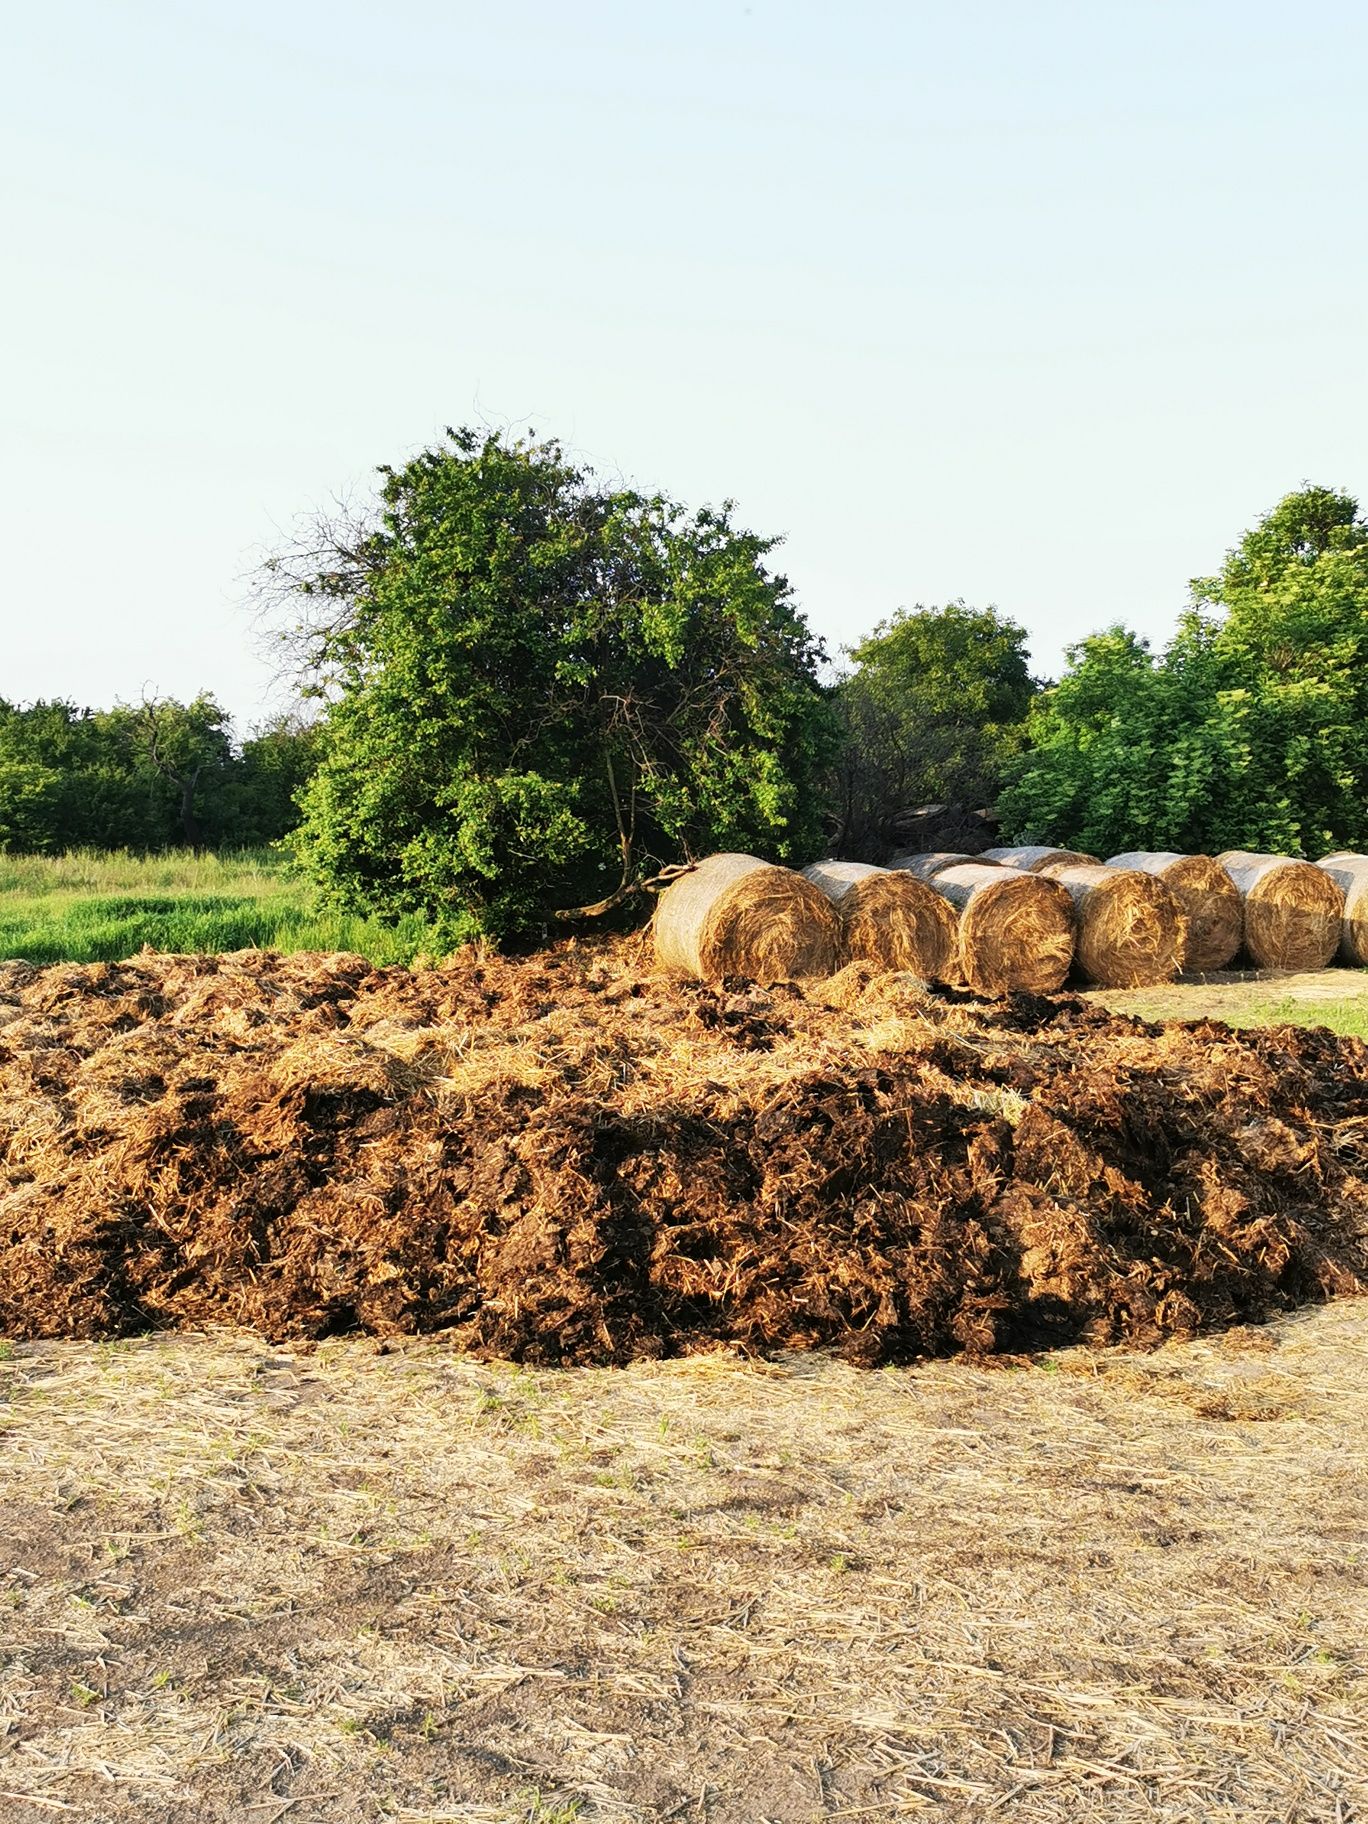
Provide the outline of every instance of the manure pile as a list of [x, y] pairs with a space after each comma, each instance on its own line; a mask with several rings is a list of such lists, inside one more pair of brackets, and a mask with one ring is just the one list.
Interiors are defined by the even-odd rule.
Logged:
[[444, 1330], [458, 1347], [540, 1363], [613, 1363], [730, 1343], [748, 1349], [834, 1347], [859, 1364], [1191, 1333], [1368, 1286], [1368, 1047], [1318, 1031], [1234, 1032], [1216, 1023], [1158, 1028], [1074, 1001], [1012, 997], [991, 1005], [859, 965], [804, 987], [666, 982], [647, 971], [642, 943], [559, 949], [529, 960], [457, 961], [431, 972], [373, 968], [355, 956], [138, 957], [118, 966], [0, 966], [0, 1331], [18, 1337], [98, 1336], [226, 1322], [251, 1324], [273, 1339]]

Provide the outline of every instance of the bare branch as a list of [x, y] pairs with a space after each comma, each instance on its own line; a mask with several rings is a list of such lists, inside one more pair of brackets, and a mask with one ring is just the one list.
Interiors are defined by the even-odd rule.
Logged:
[[602, 900], [586, 906], [558, 910], [551, 915], [556, 922], [570, 922], [601, 917], [641, 894], [658, 894], [675, 880], [693, 871], [697, 864], [691, 861], [668, 866], [648, 879], [640, 881], [625, 881], [611, 894]]

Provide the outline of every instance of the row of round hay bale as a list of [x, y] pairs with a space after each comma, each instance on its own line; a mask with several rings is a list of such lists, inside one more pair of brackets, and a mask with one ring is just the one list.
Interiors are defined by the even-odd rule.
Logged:
[[889, 864], [892, 869], [912, 875], [915, 879], [925, 882], [932, 880], [936, 874], [950, 867], [964, 865], [973, 865], [982, 861], [983, 857], [965, 853], [937, 851], [939, 852], [910, 853], [898, 856]]
[[1344, 892], [1328, 872], [1307, 862], [1281, 856], [1232, 849], [1215, 858], [1238, 889], [1243, 905], [1245, 950], [1258, 967], [1303, 971], [1324, 969], [1340, 946], [1344, 913]]
[[657, 960], [665, 969], [708, 981], [734, 975], [762, 982], [832, 975], [841, 964], [843, 939], [840, 916], [828, 896], [802, 875], [745, 853], [712, 854], [669, 885], [659, 900], [653, 925]]
[[1191, 929], [1185, 966], [1198, 971], [1227, 963], [1236, 914], [1213, 868], [1225, 874], [1239, 898], [1245, 948], [1258, 967], [1298, 970], [1323, 969], [1338, 949], [1347, 962], [1368, 962], [1368, 857], [1335, 855], [1318, 866], [1281, 856], [1230, 850], [1215, 859], [1150, 852], [1122, 854], [1106, 866], [1072, 852], [1030, 846], [998, 849], [969, 861], [946, 854], [903, 858], [892, 871], [836, 862], [814, 864], [805, 876], [745, 854], [714, 854], [672, 884], [662, 896], [655, 919], [656, 956], [664, 967], [706, 980], [735, 974], [763, 981], [832, 974], [847, 954], [943, 981], [955, 974], [955, 946], [948, 919], [930, 909], [926, 888], [958, 914], [958, 972], [978, 993], [1050, 992], [1062, 985], [1075, 954], [1081, 972], [1108, 986], [1138, 986], [1170, 979], [1182, 964], [1185, 923]]
[[1149, 872], [1094, 863], [1063, 863], [1044, 864], [1037, 872], [1065, 887], [1072, 901], [1077, 924], [1074, 960], [1079, 972], [1100, 985], [1115, 987], [1151, 986], [1172, 980], [1183, 966], [1185, 921], [1177, 901], [1162, 880]]
[[955, 908], [959, 921], [959, 959], [963, 980], [976, 992], [989, 996], [1013, 992], [1051, 993], [1063, 985], [1072, 961], [1075, 934], [1073, 908], [1066, 889], [1043, 877], [975, 860], [937, 870], [927, 884]]
[[1172, 895], [1186, 923], [1186, 941], [1182, 969], [1195, 973], [1206, 973], [1226, 968], [1238, 954], [1243, 938], [1243, 910], [1239, 891], [1227, 871], [1209, 855], [1184, 855], [1175, 852], [1126, 852], [1110, 857], [1107, 867], [1141, 871], [1159, 878]]
[[1037, 872], [1056, 865], [1101, 865], [1098, 857], [1082, 852], [1039, 845], [1026, 845], [1011, 847], [997, 847], [987, 850], [978, 859], [1029, 872]]
[[1066, 980], [1074, 945], [1074, 920], [1069, 893], [1044, 877], [975, 862], [938, 871], [929, 886], [902, 872], [838, 863], [816, 864], [805, 876], [740, 853], [710, 856], [670, 885], [660, 899], [655, 918], [655, 948], [660, 965], [674, 972], [713, 981], [732, 974], [762, 981], [832, 974], [847, 954], [863, 954], [884, 967], [902, 967], [933, 979], [957, 974], [979, 993], [1053, 992]]
[[1315, 865], [1339, 887], [1344, 896], [1339, 955], [1344, 963], [1352, 965], [1368, 965], [1368, 856], [1342, 851], [1323, 858]]
[[958, 980], [959, 926], [951, 904], [909, 873], [865, 864], [830, 860], [812, 864], [803, 873], [835, 906], [840, 917], [846, 959], [866, 961], [883, 970], [909, 971], [928, 980], [944, 982]]

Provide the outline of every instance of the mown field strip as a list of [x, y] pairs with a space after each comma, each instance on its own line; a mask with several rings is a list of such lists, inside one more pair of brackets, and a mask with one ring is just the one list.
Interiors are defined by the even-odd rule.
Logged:
[[5, 1603], [0, 1609], [0, 1783], [15, 1824], [57, 1815], [122, 1824], [237, 1824], [240, 1819], [624, 1822], [708, 1818], [719, 1824], [909, 1815], [1042, 1820], [1351, 1818], [1368, 1792], [1368, 1303], [1350, 1301], [1154, 1353], [1065, 1351], [1034, 1367], [990, 1370], [945, 1362], [869, 1375], [817, 1354], [755, 1364], [715, 1355], [619, 1370], [526, 1371], [454, 1357], [440, 1342], [333, 1341], [301, 1354], [234, 1332], [10, 1348], [0, 1366]]

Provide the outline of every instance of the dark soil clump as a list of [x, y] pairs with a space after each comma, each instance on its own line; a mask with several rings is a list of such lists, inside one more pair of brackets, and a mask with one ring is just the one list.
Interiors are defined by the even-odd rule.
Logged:
[[250, 1323], [272, 1338], [445, 1331], [459, 1347], [540, 1363], [616, 1363], [728, 1344], [752, 1350], [829, 1347], [864, 1365], [946, 1353], [1020, 1352], [1060, 1342], [1156, 1341], [1368, 1288], [1368, 1047], [1289, 1026], [1242, 1034], [1217, 1024], [1152, 1026], [1067, 998], [981, 1002], [854, 966], [828, 982], [766, 989], [663, 982], [630, 943], [409, 972], [346, 956], [139, 957], [117, 965], [0, 968], [0, 1331], [15, 1337], [90, 1337], [221, 1323]]

